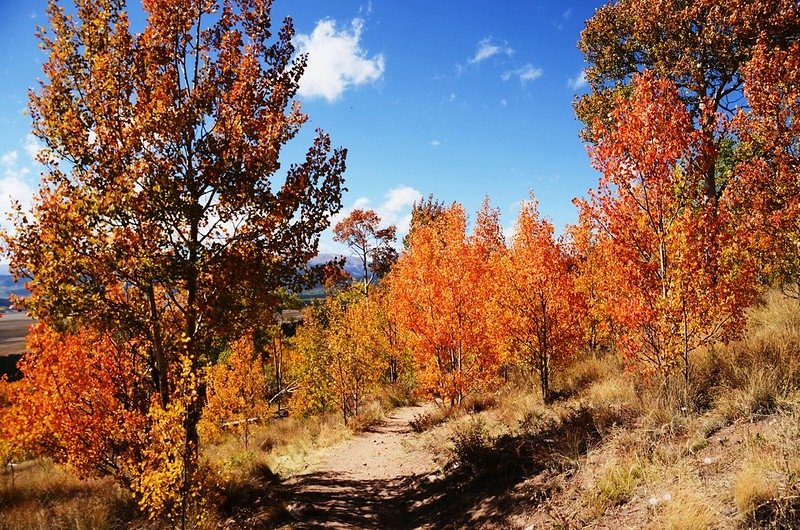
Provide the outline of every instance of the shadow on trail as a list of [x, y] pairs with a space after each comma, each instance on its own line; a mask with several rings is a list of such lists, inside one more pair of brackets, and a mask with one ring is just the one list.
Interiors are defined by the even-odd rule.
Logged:
[[[372, 529], [409, 529], [423, 527], [440, 529], [502, 526], [507, 516], [522, 508], [504, 493], [526, 479], [547, 471], [560, 472], [567, 468], [599, 438], [590, 411], [580, 408], [567, 415], [560, 423], [515, 436], [503, 436], [460, 456], [461, 464], [450, 469], [442, 479], [423, 475], [387, 480], [351, 480], [344, 476], [325, 473], [306, 474], [285, 491], [285, 501], [292, 506], [291, 527], [299, 529], [326, 527]], [[537, 490], [526, 502], [526, 508], [544, 501], [551, 495], [547, 490]], [[482, 507], [491, 498], [491, 505]]]

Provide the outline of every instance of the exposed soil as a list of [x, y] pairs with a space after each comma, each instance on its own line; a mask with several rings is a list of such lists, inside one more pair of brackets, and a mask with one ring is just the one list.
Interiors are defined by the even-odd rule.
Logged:
[[[595, 438], [584, 409], [566, 414], [561, 423], [531, 436], [505, 436], [498, 438], [491, 449], [478, 447], [468, 455], [462, 454], [459, 463], [449, 462], [445, 473], [425, 445], [432, 440], [433, 431], [417, 435], [408, 422], [434, 405], [423, 407], [406, 407], [395, 410], [383, 425], [346, 442], [332, 447], [307, 471], [286, 482], [284, 494], [290, 521], [282, 528], [399, 529], [528, 528], [524, 513], [540, 505], [549, 490], [548, 484], [538, 483], [519, 488], [526, 477], [538, 477], [546, 482], [567, 454], [585, 455], [588, 441]], [[443, 442], [440, 438], [436, 444], [440, 454]]]
[[287, 484], [292, 492], [288, 507], [293, 520], [287, 528], [418, 528], [426, 525], [411, 516], [423, 503], [417, 494], [420, 484], [436, 482], [438, 475], [438, 468], [432, 454], [423, 447], [422, 439], [411, 430], [409, 423], [414, 417], [425, 412], [428, 406], [402, 407], [392, 412], [383, 424], [346, 442], [328, 449], [318, 462], [308, 471], [294, 478]]

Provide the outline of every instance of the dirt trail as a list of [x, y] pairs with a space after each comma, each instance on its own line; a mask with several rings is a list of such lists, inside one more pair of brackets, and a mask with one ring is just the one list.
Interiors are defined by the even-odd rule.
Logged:
[[294, 520], [288, 528], [356, 528], [371, 529], [418, 528], [424, 526], [410, 516], [425, 501], [416, 495], [419, 486], [431, 482], [438, 469], [432, 455], [423, 448], [421, 438], [411, 430], [408, 422], [428, 408], [417, 406], [397, 409], [391, 413], [383, 425], [327, 450], [319, 462], [309, 471], [292, 479], [289, 484], [294, 491], [289, 508]]

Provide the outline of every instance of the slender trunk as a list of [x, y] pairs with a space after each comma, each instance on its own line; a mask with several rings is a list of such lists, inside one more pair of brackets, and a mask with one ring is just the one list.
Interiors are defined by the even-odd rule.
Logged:
[[710, 202], [715, 203], [717, 202], [716, 177], [716, 171], [713, 166], [706, 169], [704, 176], [703, 190], [706, 197]]
[[549, 370], [548, 363], [544, 354], [541, 359], [541, 373], [540, 371], [541, 390], [544, 404], [548, 404], [550, 400], [549, 397]]
[[689, 396], [689, 379], [690, 375], [689, 364], [689, 342], [688, 319], [688, 315], [685, 298], [683, 301], [683, 322], [684, 328], [683, 332], [684, 344], [683, 358], [684, 364], [684, 382], [686, 406], [689, 406], [688, 400]]
[[368, 249], [365, 248], [361, 256], [363, 271], [363, 291], [364, 295], [368, 298], [369, 294], [369, 286], [370, 282], [368, 264]]
[[[198, 272], [199, 220], [193, 211], [190, 223], [189, 264], [187, 274], [187, 304], [185, 335], [186, 339], [186, 353], [192, 364], [192, 369], [195, 374], [199, 372], [199, 353], [197, 349], [197, 312]], [[191, 402], [185, 423], [187, 444], [192, 446], [189, 451], [196, 454], [199, 437], [197, 430], [197, 425], [200, 420], [205, 399], [206, 389], [205, 384], [201, 379], [197, 391], [197, 397]], [[193, 461], [193, 455], [189, 455]]]
[[344, 371], [341, 354], [340, 352], [337, 356], [337, 364], [339, 376], [339, 391], [344, 422], [347, 424], [349, 419], [347, 399], [348, 400]]
[[159, 317], [158, 309], [153, 280], [151, 280], [148, 286], [148, 290], [147, 294], [150, 308], [150, 322], [154, 339], [153, 350], [155, 356], [156, 374], [154, 374], [154, 380], [159, 395], [162, 408], [166, 408], [170, 401], [170, 394], [169, 383], [167, 373], [167, 365], [166, 356], [164, 351], [163, 338]]
[[390, 384], [395, 385], [398, 379], [398, 367], [397, 369], [398, 362], [395, 356], [391, 355], [389, 361], [389, 368]]
[[668, 294], [667, 281], [667, 273], [668, 261], [666, 247], [665, 242], [663, 238], [659, 242], [659, 269], [661, 277], [662, 296], [665, 300]]
[[540, 378], [543, 401], [546, 405], [550, 400], [549, 383], [549, 373], [550, 369], [549, 364], [548, 322], [547, 313], [547, 302], [543, 296], [540, 296], [540, 302], [542, 321], [542, 326], [540, 332], [540, 342], [539, 346], [540, 364]]
[[278, 337], [273, 340], [273, 363], [276, 386], [276, 391], [275, 395], [278, 396], [276, 400], [277, 402], [278, 411], [282, 410], [282, 395], [283, 389], [282, 378], [283, 374], [282, 369], [282, 328], [279, 328]]

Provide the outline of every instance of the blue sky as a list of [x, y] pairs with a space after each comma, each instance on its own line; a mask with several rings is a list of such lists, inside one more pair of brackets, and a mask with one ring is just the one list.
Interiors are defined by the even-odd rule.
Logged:
[[[309, 67], [299, 96], [310, 119], [302, 136], [286, 151], [287, 159], [299, 159], [317, 126], [330, 133], [335, 144], [349, 148], [344, 208], [372, 207], [404, 231], [412, 200], [430, 194], [447, 203], [457, 200], [473, 213], [487, 194], [501, 210], [505, 227], [513, 225], [521, 201], [533, 190], [540, 202], [540, 210], [560, 228], [578, 217], [570, 200], [596, 184], [597, 175], [590, 167], [571, 105], [574, 96], [587, 88], [579, 81], [584, 62], [576, 46], [583, 24], [603, 2], [467, 1], [427, 1], [275, 0], [273, 17], [293, 16], [299, 36], [297, 44], [309, 53]], [[10, 194], [26, 203], [38, 181], [38, 170], [29, 155], [37, 148], [29, 134], [30, 119], [24, 113], [28, 88], [35, 85], [43, 58], [34, 35], [36, 25], [45, 24], [44, 1], [15, 2], [0, 0], [0, 98], [0, 209], [7, 209]], [[327, 235], [323, 240], [323, 251], [340, 251]], [[140, 3], [133, 1], [129, 8], [138, 11]]]

